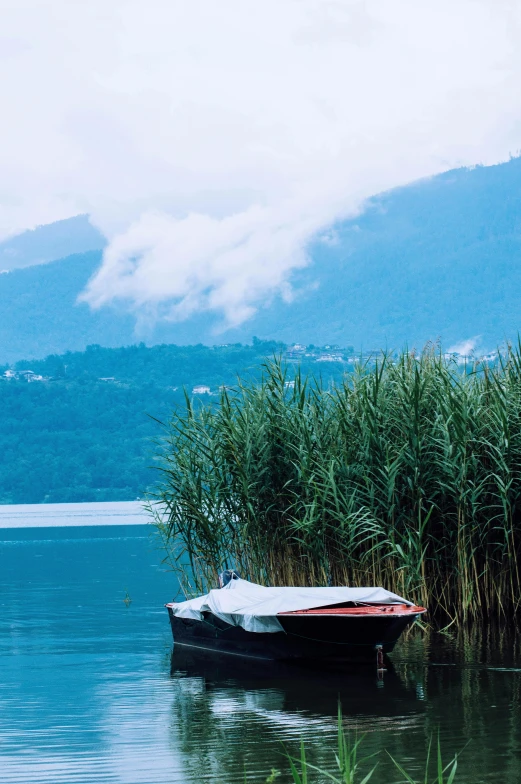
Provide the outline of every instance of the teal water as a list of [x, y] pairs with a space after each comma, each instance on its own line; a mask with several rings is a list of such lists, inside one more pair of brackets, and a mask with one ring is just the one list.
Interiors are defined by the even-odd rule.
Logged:
[[[368, 754], [378, 752], [379, 765], [372, 782], [384, 784], [401, 781], [385, 750], [419, 778], [430, 736], [439, 734], [446, 758], [463, 748], [457, 781], [472, 784], [495, 782], [518, 784], [521, 780], [521, 662], [518, 636], [506, 631], [462, 637], [413, 636], [400, 647], [382, 684], [374, 671], [275, 669], [175, 650], [172, 658], [172, 642], [164, 602], [176, 597], [175, 578], [165, 570], [149, 528], [143, 525], [0, 530], [0, 783], [88, 784], [158, 784], [178, 782], [233, 782], [264, 781], [272, 767], [287, 769], [281, 754], [281, 740], [294, 752], [303, 736], [313, 762], [332, 765], [338, 695], [343, 703], [346, 729], [364, 736], [363, 745]], [[132, 601], [125, 605], [126, 591]], [[286, 774], [276, 781], [288, 782]]]

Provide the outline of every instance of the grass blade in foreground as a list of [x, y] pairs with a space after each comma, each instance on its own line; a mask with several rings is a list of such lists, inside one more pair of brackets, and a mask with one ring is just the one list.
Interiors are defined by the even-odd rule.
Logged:
[[[287, 752], [286, 755], [289, 762], [294, 784], [308, 784], [308, 769], [320, 774], [336, 784], [367, 784], [371, 778], [377, 766], [374, 766], [360, 781], [358, 777], [360, 767], [369, 757], [361, 760], [357, 758], [359, 746], [362, 738], [351, 744], [343, 729], [341, 705], [338, 705], [338, 722], [337, 751], [335, 755], [335, 759], [339, 777], [306, 761], [305, 748], [302, 740], [299, 760], [292, 758]], [[300, 773], [298, 772], [295, 763], [300, 762]]]
[[[307, 762], [304, 745], [301, 741], [300, 759], [295, 759], [286, 753], [289, 763], [294, 784], [313, 784], [308, 778], [308, 770], [319, 774], [321, 782], [326, 779], [336, 784], [367, 784], [372, 778], [377, 766], [373, 766], [371, 770], [362, 777], [361, 767], [370, 757], [361, 760], [357, 759], [358, 750], [362, 739], [358, 739], [352, 746], [343, 729], [341, 709], [339, 705], [338, 724], [338, 747], [335, 756], [336, 765], [338, 770], [338, 776], [324, 769]], [[414, 778], [389, 754], [390, 758], [402, 776], [401, 784], [454, 784], [457, 770], [457, 763], [458, 755], [454, 756], [447, 765], [443, 766], [440, 742], [438, 737], [436, 764], [437, 771], [433, 778], [430, 777], [432, 738], [429, 743], [425, 765], [424, 778], [420, 781]], [[295, 763], [299, 764], [300, 768], [299, 772]]]

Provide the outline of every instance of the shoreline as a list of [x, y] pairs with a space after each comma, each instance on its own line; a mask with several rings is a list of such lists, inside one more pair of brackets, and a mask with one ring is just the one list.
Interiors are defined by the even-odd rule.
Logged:
[[141, 525], [150, 523], [150, 517], [145, 510], [141, 501], [129, 501], [127, 502], [97, 502], [75, 503], [8, 505], [0, 505], [0, 529], [67, 527], [121, 525]]

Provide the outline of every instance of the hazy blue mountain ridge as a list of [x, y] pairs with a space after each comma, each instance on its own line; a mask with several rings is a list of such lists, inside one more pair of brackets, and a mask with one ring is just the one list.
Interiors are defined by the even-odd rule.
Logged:
[[11, 270], [48, 262], [70, 255], [105, 248], [106, 240], [102, 234], [90, 223], [88, 215], [79, 215], [74, 217], [38, 227], [7, 239], [0, 243], [0, 269]]
[[269, 312], [262, 311], [251, 325], [255, 334], [271, 338], [273, 325], [277, 323], [277, 335], [282, 341], [290, 339], [347, 342], [366, 348], [417, 344], [441, 337], [446, 346], [455, 341], [480, 335], [484, 347], [493, 347], [506, 336], [515, 337], [521, 325], [521, 159], [515, 159], [499, 166], [456, 170], [383, 195], [372, 200], [362, 216], [335, 226], [336, 242], [332, 246], [316, 242], [312, 249], [313, 264], [299, 275], [302, 287], [317, 279], [318, 289], [289, 308], [278, 302]]

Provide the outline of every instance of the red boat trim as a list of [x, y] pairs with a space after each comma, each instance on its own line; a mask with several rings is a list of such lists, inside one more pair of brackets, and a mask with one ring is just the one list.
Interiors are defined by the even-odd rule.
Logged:
[[426, 608], [416, 606], [396, 604], [394, 605], [363, 606], [357, 607], [333, 607], [317, 608], [294, 611], [282, 612], [276, 614], [282, 616], [305, 616], [309, 615], [355, 617], [372, 617], [376, 616], [387, 617], [390, 615], [397, 616], [417, 615], [426, 612]]

